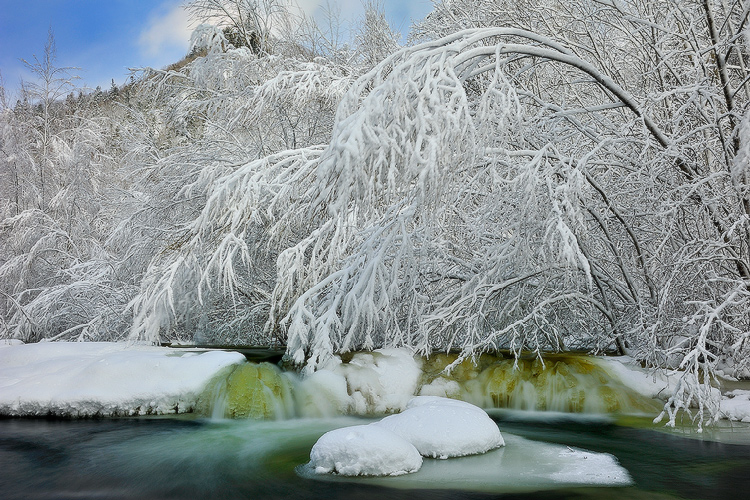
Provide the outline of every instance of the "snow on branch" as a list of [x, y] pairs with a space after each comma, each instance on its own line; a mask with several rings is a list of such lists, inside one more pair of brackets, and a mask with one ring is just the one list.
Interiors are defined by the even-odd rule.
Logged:
[[[543, 146], [528, 159], [506, 153], [517, 149], [527, 127], [521, 102], [504, 70], [502, 54], [521, 45], [486, 44], [503, 36], [524, 37], [550, 48], [522, 47], [539, 58], [549, 56], [590, 69], [557, 42], [520, 30], [489, 29], [468, 31], [400, 51], [359, 79], [341, 101], [330, 145], [320, 156], [314, 190], [306, 198], [315, 200], [315, 205], [294, 207], [310, 214], [328, 211], [309, 238], [280, 254], [272, 317], [284, 316], [279, 325], [286, 329], [288, 352], [300, 363], [307, 360], [310, 370], [337, 351], [403, 344], [427, 353], [434, 349], [460, 346], [467, 353], [493, 348], [540, 346], [559, 350], [563, 345], [558, 334], [544, 335], [541, 328], [524, 328], [521, 336], [505, 335], [511, 330], [503, 324], [553, 324], [543, 319], [558, 302], [543, 295], [557, 287], [561, 297], [580, 298], [590, 294], [590, 266], [575, 234], [581, 229], [580, 196], [586, 185], [579, 170], [555, 159], [554, 146]], [[501, 294], [482, 298], [483, 291], [514, 279], [523, 269], [548, 269], [514, 288], [507, 305], [498, 305]], [[583, 314], [576, 313], [573, 305], [565, 314], [589, 318], [593, 299], [582, 300]], [[467, 86], [472, 80], [481, 82], [478, 96]]]

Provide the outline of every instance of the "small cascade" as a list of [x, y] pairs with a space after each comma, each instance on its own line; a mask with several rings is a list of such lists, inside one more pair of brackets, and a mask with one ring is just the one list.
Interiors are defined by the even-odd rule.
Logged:
[[652, 413], [660, 408], [658, 404], [626, 387], [594, 357], [570, 354], [556, 354], [547, 356], [515, 359], [504, 359], [492, 356], [482, 356], [476, 364], [467, 360], [457, 366], [449, 375], [445, 376], [444, 368], [456, 360], [456, 356], [442, 355], [431, 362], [429, 372], [437, 375], [431, 380], [427, 380], [421, 390], [421, 394], [440, 395], [461, 399], [486, 408], [502, 408], [532, 411], [551, 411], [575, 413]]
[[474, 361], [466, 360], [457, 364], [449, 372], [445, 369], [457, 360], [457, 355], [439, 354], [426, 358], [416, 358], [397, 350], [384, 350], [374, 353], [360, 353], [302, 379], [295, 372], [283, 372], [275, 365], [266, 362], [241, 364], [220, 375], [205, 391], [197, 409], [201, 414], [215, 418], [282, 419], [296, 417], [329, 417], [345, 414], [376, 416], [400, 411], [413, 395], [440, 396], [463, 400], [484, 408], [502, 408], [531, 411], [549, 411], [575, 413], [636, 413], [657, 414], [662, 405], [626, 387], [617, 376], [607, 370], [607, 364], [596, 357], [571, 354], [546, 355], [542, 357], [505, 358], [500, 355], [483, 355]]
[[199, 408], [200, 413], [215, 418], [235, 418], [280, 419], [289, 418], [295, 415], [291, 380], [274, 364], [265, 363], [246, 363], [238, 365], [228, 374], [217, 377], [214, 382], [208, 386], [201, 399], [203, 403]]

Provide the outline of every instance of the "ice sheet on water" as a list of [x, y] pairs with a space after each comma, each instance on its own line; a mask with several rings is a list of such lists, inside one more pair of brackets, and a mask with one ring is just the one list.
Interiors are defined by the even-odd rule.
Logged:
[[[593, 452], [561, 445], [534, 441], [504, 432], [505, 446], [485, 453], [446, 460], [424, 459], [421, 469], [415, 473], [397, 477], [385, 477], [367, 478], [368, 483], [391, 487], [410, 489], [456, 489], [498, 493], [527, 491], [559, 488], [563, 486], [626, 486], [633, 483], [627, 470], [620, 465], [614, 456], [604, 453]], [[341, 476], [315, 474], [307, 468], [299, 467], [298, 472], [307, 476], [325, 480], [355, 480]]]

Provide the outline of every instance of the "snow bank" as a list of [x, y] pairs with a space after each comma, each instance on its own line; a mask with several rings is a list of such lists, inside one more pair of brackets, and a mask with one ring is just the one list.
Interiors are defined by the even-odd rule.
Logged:
[[348, 476], [394, 476], [416, 472], [422, 466], [422, 457], [416, 448], [406, 440], [384, 428], [371, 425], [358, 425], [329, 431], [316, 442], [310, 453], [310, 466], [314, 468], [315, 472], [321, 474], [332, 472]]
[[[208, 415], [216, 414], [209, 406], [223, 400], [218, 396], [211, 400], [204, 391], [209, 381], [224, 388], [213, 379], [224, 369], [245, 362], [240, 353], [216, 351], [187, 351], [121, 343], [50, 343], [24, 344], [3, 339], [0, 343], [0, 415], [49, 415], [72, 416], [158, 414], [202, 411]], [[481, 406], [497, 404], [488, 395], [491, 391], [486, 380], [478, 372], [471, 378], [456, 380], [442, 373], [430, 381], [428, 362], [414, 356], [409, 349], [383, 349], [368, 353], [357, 353], [347, 362], [339, 360], [301, 380], [292, 373], [279, 373], [287, 394], [266, 383], [254, 388], [247, 384], [235, 389], [249, 394], [237, 394], [238, 400], [255, 402], [252, 391], [264, 390], [269, 398], [282, 398], [262, 404], [283, 407], [283, 412], [248, 413], [252, 416], [276, 416], [327, 417], [344, 414], [379, 416], [401, 412], [381, 425], [398, 427], [415, 439], [426, 417], [419, 412], [435, 415], [442, 412], [441, 420], [434, 423], [457, 428], [479, 427], [479, 423], [451, 422], [459, 417], [448, 407], [433, 410], [417, 409], [420, 404], [434, 404], [435, 399], [417, 397], [412, 400], [415, 394], [465, 399]], [[673, 371], [649, 372], [628, 357], [587, 358], [604, 368], [608, 374], [628, 388], [648, 398], [665, 398], [671, 395], [680, 373]], [[735, 390], [722, 396], [721, 415], [726, 419], [750, 422], [750, 390]], [[463, 449], [452, 449], [446, 441], [431, 448], [421, 441], [417, 447], [428, 456], [457, 456]], [[465, 444], [470, 436], [455, 435], [457, 440]], [[478, 444], [476, 448], [466, 448], [465, 453], [482, 452]], [[496, 429], [485, 422], [485, 431]], [[586, 393], [587, 400], [593, 398], [592, 393]], [[495, 365], [484, 370], [489, 373]]]
[[726, 393], [722, 398], [720, 404], [720, 414], [726, 419], [750, 423], [750, 390], [742, 390], [738, 389]]
[[481, 408], [465, 402], [435, 396], [418, 396], [409, 402], [406, 410], [399, 414], [389, 416], [374, 424], [389, 430], [402, 437], [414, 445], [423, 456], [443, 459], [483, 453], [504, 445], [504, 441], [496, 423]]
[[24, 343], [23, 341], [16, 339], [0, 339], [0, 347], [6, 347], [10, 346], [23, 345]]
[[176, 351], [172, 349], [105, 342], [87, 343], [83, 342], [67, 343], [50, 342], [44, 343], [5, 346], [0, 349], [0, 413], [13, 416], [32, 415], [73, 416], [159, 414], [190, 412], [195, 406], [198, 398], [209, 381], [224, 368], [245, 362], [244, 356], [238, 353], [217, 351], [203, 352]]
[[671, 395], [680, 375], [679, 372], [672, 370], [667, 371], [663, 370], [653, 371], [642, 368], [639, 363], [629, 356], [619, 356], [617, 357], [606, 357], [598, 358], [599, 362], [614, 376], [620, 380], [622, 384], [634, 391], [644, 396], [651, 398], [666, 399]]

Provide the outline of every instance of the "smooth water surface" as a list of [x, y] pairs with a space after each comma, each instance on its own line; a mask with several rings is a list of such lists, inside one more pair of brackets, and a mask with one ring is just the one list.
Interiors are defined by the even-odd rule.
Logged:
[[[311, 446], [327, 430], [363, 422], [353, 418], [273, 421], [227, 420], [220, 421], [153, 418], [63, 421], [0, 419], [0, 496], [5, 499], [206, 499], [293, 499], [386, 498], [390, 500], [511, 498], [692, 498], [745, 498], [750, 488], [750, 446], [699, 440], [659, 431], [645, 424], [645, 428], [619, 425], [604, 418], [501, 412], [493, 414], [508, 441], [508, 447], [498, 455], [441, 461], [426, 459], [423, 470], [407, 478], [361, 478], [343, 481], [333, 477], [309, 478], [298, 472], [308, 460]], [[541, 450], [568, 447], [613, 455], [630, 475], [632, 486], [602, 487], [555, 484], [553, 472], [545, 472]], [[521, 481], [522, 470], [541, 476], [538, 482]], [[736, 430], [745, 436], [747, 429], [740, 425]], [[504, 452], [509, 467], [501, 465]]]

